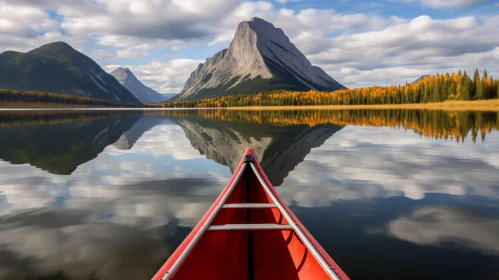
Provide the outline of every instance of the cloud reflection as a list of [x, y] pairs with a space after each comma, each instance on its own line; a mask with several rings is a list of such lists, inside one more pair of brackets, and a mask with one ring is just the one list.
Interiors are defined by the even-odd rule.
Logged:
[[487, 254], [499, 255], [499, 220], [486, 217], [477, 212], [465, 208], [457, 207], [424, 207], [416, 210], [408, 216], [401, 217], [389, 223], [388, 228], [388, 232], [395, 237], [410, 242], [420, 245], [425, 245], [442, 246], [446, 244], [458, 244], [464, 247], [481, 251]]
[[346, 127], [310, 153], [285, 180], [278, 192], [288, 201], [297, 203], [301, 206], [311, 207], [319, 205], [326, 206], [335, 201], [367, 199], [395, 196], [403, 196], [415, 200], [424, 198], [427, 194], [432, 193], [466, 196], [470, 195], [499, 198], [498, 184], [499, 180], [499, 169], [497, 158], [493, 151], [499, 150], [499, 136], [497, 132], [490, 135], [487, 142], [480, 144], [466, 143], [456, 144], [456, 142], [421, 138], [410, 131], [397, 130], [386, 128], [354, 127]]
[[28, 164], [14, 165], [0, 160], [0, 195], [5, 198], [0, 201], [0, 257], [5, 265], [0, 264], [0, 279], [17, 279], [44, 276], [65, 279], [149, 279], [166, 259], [169, 251], [164, 239], [174, 234], [179, 227], [193, 227], [218, 195], [230, 176], [228, 168], [202, 158], [185, 137], [181, 128], [169, 122], [159, 124], [129, 143], [134, 143], [130, 150], [120, 150], [110, 145], [95, 159], [80, 165], [70, 176], [53, 174]]
[[138, 228], [109, 223], [92, 222], [96, 217], [89, 211], [66, 209], [46, 208], [46, 209], [26, 211], [0, 219], [0, 258], [5, 261], [5, 265], [0, 264], [0, 279], [29, 279], [43, 275], [59, 279], [108, 279], [148, 279], [155, 272], [160, 261], [165, 259], [169, 251], [162, 241], [162, 234], [160, 230], [142, 230]]

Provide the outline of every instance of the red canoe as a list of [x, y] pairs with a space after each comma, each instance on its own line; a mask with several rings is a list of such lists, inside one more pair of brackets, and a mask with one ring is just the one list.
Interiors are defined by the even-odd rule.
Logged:
[[303, 226], [278, 195], [262, 170], [252, 151], [248, 148], [228, 184], [200, 221], [152, 279], [154, 280], [213, 279], [221, 280], [228, 279], [248, 280], [275, 279], [295, 280], [300, 279], [349, 279], [346, 275]]

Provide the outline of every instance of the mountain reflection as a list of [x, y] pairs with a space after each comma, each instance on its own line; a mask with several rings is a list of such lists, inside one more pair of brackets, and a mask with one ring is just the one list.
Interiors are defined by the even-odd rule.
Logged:
[[170, 110], [168, 111], [17, 111], [0, 113], [0, 144], [3, 148], [0, 152], [0, 159], [16, 164], [27, 163], [55, 174], [67, 175], [72, 173], [78, 166], [93, 159], [110, 144], [121, 150], [129, 150], [145, 132], [164, 122], [173, 122], [179, 125], [195, 149], [208, 158], [234, 169], [240, 156], [247, 147], [252, 147], [273, 183], [279, 185], [291, 170], [306, 157], [312, 148], [320, 147], [324, 142], [344, 126], [362, 126], [400, 128], [413, 131], [421, 136], [463, 142], [469, 137], [474, 143], [479, 137], [484, 142], [487, 134], [498, 129], [498, 112], [457, 112], [418, 110], [306, 110], [284, 111], [198, 110]]
[[111, 112], [101, 112], [97, 111], [89, 112], [46, 112], [34, 111], [32, 112], [19, 112], [0, 114], [0, 146], [0, 158], [13, 164], [30, 164], [54, 174], [69, 175], [80, 165], [93, 159], [109, 145], [115, 142], [141, 118], [141, 114], [118, 114]]
[[325, 141], [342, 127], [334, 125], [320, 125], [312, 127], [305, 125], [299, 125], [283, 127], [263, 124], [222, 122], [204, 118], [181, 117], [174, 119], [182, 128], [194, 148], [205, 154], [207, 158], [229, 166], [233, 172], [246, 148], [252, 147], [268, 177], [274, 185], [280, 185], [283, 180], [294, 167], [304, 160], [305, 156], [314, 148], [321, 146]]

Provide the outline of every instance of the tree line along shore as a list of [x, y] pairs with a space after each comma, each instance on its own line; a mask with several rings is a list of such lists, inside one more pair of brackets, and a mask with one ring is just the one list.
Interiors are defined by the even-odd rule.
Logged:
[[46, 107], [132, 107], [165, 108], [237, 108], [244, 107], [248, 109], [285, 109], [290, 107], [331, 109], [350, 108], [354, 109], [371, 108], [397, 108], [467, 110], [499, 110], [499, 80], [495, 80], [489, 76], [486, 69], [481, 76], [477, 68], [472, 76], [468, 75], [466, 71], [460, 71], [451, 74], [447, 73], [423, 77], [414, 83], [402, 85], [385, 87], [377, 86], [361, 88], [336, 90], [332, 92], [325, 92], [312, 90], [304, 92], [282, 90], [265, 93], [242, 94], [226, 95], [197, 100], [185, 100], [152, 104], [139, 105], [86, 97], [34, 91], [0, 89], [0, 107], [35, 107], [39, 108]]

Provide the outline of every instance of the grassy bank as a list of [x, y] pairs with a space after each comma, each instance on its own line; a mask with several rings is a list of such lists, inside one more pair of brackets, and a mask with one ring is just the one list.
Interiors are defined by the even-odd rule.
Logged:
[[492, 99], [490, 100], [462, 101], [449, 101], [434, 103], [401, 104], [373, 105], [328, 105], [306, 106], [260, 106], [238, 107], [228, 107], [229, 110], [304, 110], [316, 109], [329, 110], [361, 109], [418, 109], [437, 110], [460, 111], [470, 110], [475, 111], [499, 111], [499, 99]]
[[[499, 111], [499, 99], [492, 99], [490, 100], [462, 101], [448, 101], [436, 103], [401, 104], [373, 105], [325, 105], [303, 106], [257, 106], [235, 107], [226, 107], [222, 109], [230, 110], [313, 110], [334, 110], [357, 109], [418, 109], [437, 110], [460, 111]], [[37, 102], [33, 103], [29, 102], [0, 102], [0, 108], [118, 108], [115, 106], [92, 105], [74, 104], [51, 103]]]

